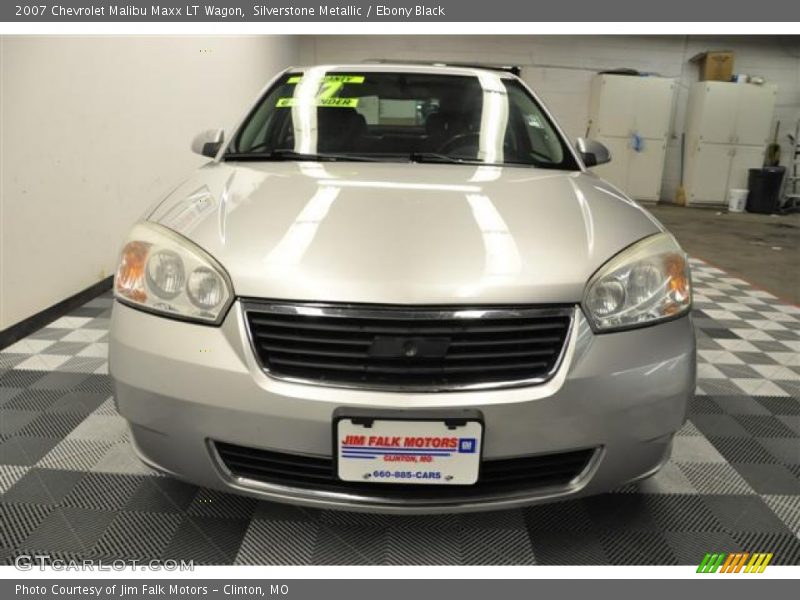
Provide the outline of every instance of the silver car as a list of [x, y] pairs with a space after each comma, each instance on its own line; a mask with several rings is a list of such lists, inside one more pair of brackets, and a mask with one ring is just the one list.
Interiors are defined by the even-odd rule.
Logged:
[[228, 139], [221, 131], [207, 131], [194, 140], [193, 149], [212, 159], [147, 212], [124, 242], [114, 286], [116, 299], [110, 331], [110, 365], [119, 411], [129, 422], [136, 450], [148, 465], [196, 484], [282, 502], [334, 509], [415, 513], [496, 509], [602, 492], [654, 474], [666, 461], [695, 385], [695, 340], [690, 316], [691, 282], [687, 258], [673, 237], [649, 213], [586, 169], [611, 159], [602, 145], [582, 139], [573, 147], [538, 98], [512, 72], [470, 66], [358, 64], [287, 69], [270, 83]]

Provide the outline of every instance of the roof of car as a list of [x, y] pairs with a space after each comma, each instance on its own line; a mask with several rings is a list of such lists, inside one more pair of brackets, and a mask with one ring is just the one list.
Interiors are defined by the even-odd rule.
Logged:
[[429, 63], [415, 62], [378, 62], [373, 62], [295, 66], [287, 70], [292, 71], [306, 71], [310, 69], [319, 69], [328, 72], [343, 72], [347, 71], [366, 72], [384, 72], [421, 73], [451, 75], [466, 75], [477, 76], [481, 74], [489, 74], [506, 79], [515, 79], [516, 77], [509, 69], [514, 68], [489, 65], [478, 65], [452, 64], [433, 62]]

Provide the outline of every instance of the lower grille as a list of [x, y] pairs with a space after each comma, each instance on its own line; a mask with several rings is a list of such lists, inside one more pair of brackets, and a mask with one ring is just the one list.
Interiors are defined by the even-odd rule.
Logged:
[[421, 309], [343, 305], [281, 304], [246, 300], [244, 306], [253, 348], [263, 368], [273, 377], [327, 385], [377, 389], [430, 390], [485, 388], [540, 383], [551, 377], [557, 368], [565, 346], [574, 310], [570, 308], [488, 307], [444, 309]]
[[227, 443], [215, 442], [215, 449], [224, 466], [233, 476], [264, 483], [311, 490], [356, 494], [360, 493], [369, 496], [390, 493], [392, 497], [401, 500], [435, 500], [439, 498], [457, 498], [487, 496], [565, 486], [582, 473], [588, 465], [595, 451], [591, 449], [509, 459], [483, 460], [479, 482], [470, 486], [453, 486], [390, 484], [365, 484], [341, 481], [335, 476], [333, 459], [290, 454], [240, 446]]

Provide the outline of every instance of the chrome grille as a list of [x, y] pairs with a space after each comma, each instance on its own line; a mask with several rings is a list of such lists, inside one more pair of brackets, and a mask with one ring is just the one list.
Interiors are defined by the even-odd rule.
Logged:
[[574, 311], [571, 307], [540, 308], [518, 307], [438, 308], [411, 308], [347, 305], [289, 304], [245, 300], [244, 306], [251, 342], [262, 367], [273, 377], [323, 385], [387, 389], [443, 390], [498, 387], [539, 383], [549, 378], [557, 368], [565, 347]]

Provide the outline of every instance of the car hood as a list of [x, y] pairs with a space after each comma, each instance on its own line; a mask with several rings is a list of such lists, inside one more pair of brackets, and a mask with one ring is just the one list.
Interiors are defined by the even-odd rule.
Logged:
[[537, 303], [574, 303], [581, 299], [587, 279], [609, 258], [635, 241], [662, 230], [658, 222], [609, 184], [591, 174], [527, 168], [428, 164], [375, 163], [211, 162], [171, 193], [147, 218], [186, 236], [213, 256], [228, 270], [237, 296], [316, 301], [409, 304]]

